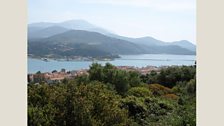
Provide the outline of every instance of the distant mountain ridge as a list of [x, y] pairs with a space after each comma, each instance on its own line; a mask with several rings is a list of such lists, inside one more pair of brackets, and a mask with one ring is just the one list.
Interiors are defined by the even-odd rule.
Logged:
[[52, 25], [54, 26], [47, 27], [42, 29], [40, 28], [38, 28], [34, 27], [37, 28], [33, 30], [33, 28], [31, 27], [28, 28], [28, 36], [30, 39], [35, 38], [45, 38], [58, 34], [68, 31], [69, 29], [63, 27], [57, 26], [55, 25], [56, 26]]
[[195, 55], [196, 50], [196, 46], [188, 41], [184, 40], [180, 41], [170, 42], [171, 43], [161, 41], [151, 37], [131, 38], [117, 35], [106, 30], [89, 23], [89, 22], [81, 20], [71, 20], [58, 23], [43, 22], [30, 24], [28, 26], [28, 53], [31, 54], [40, 55], [38, 54], [45, 55], [53, 54], [56, 55], [78, 55], [89, 56], [97, 54], [97, 55], [101, 55], [100, 53], [107, 55], [134, 54], [142, 54], [146, 53], [157, 54], [174, 54]]
[[182, 47], [183, 48], [187, 49], [191, 51], [196, 52], [196, 46], [190, 42], [186, 40], [177, 41], [171, 42], [166, 42], [159, 40], [156, 39], [152, 37], [146, 37], [136, 38], [132, 38], [121, 36], [115, 34], [111, 34], [108, 36], [110, 36], [121, 39], [126, 40], [132, 42], [136, 44], [138, 44], [146, 46], [169, 46], [167, 45], [171, 46], [173, 45]]
[[180, 41], [176, 41], [171, 43], [174, 45], [175, 45], [188, 49], [192, 51], [195, 51], [196, 53], [196, 46], [190, 42], [186, 40], [182, 40]]
[[104, 34], [110, 34], [110, 32], [104, 29], [94, 25], [84, 20], [70, 20], [66, 21], [57, 23], [44, 22], [34, 23], [28, 25], [29, 28], [36, 27], [45, 28], [53, 26], [57, 26], [65, 28], [71, 30], [83, 30], [97, 32]]

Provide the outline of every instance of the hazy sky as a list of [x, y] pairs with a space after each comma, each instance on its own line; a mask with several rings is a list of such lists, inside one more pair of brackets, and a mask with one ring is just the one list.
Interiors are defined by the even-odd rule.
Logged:
[[28, 15], [29, 23], [40, 22], [59, 22], [67, 20], [76, 19], [82, 19], [120, 35], [131, 37], [138, 37], [149, 36], [165, 41], [188, 40], [196, 44], [196, 0], [28, 0]]

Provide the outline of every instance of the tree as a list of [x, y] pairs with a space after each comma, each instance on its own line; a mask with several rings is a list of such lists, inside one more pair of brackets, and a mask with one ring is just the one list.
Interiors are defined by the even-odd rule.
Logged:
[[56, 73], [57, 71], [58, 70], [53, 70], [52, 73]]
[[37, 71], [39, 72], [36, 72], [36, 74], [41, 74], [41, 71]]
[[133, 87], [129, 89], [127, 93], [128, 95], [132, 95], [138, 97], [146, 97], [152, 95], [151, 91], [145, 87]]
[[120, 108], [121, 104], [121, 97], [113, 91], [109, 90], [106, 85], [99, 82], [91, 82], [87, 84], [83, 84], [77, 85], [74, 80], [66, 84], [44, 85], [32, 85], [28, 87], [28, 125], [50, 125], [55, 126], [53, 125], [68, 126], [76, 125], [83, 126], [93, 126], [97, 125], [106, 126], [123, 125], [123, 126], [127, 125], [131, 123], [131, 119], [128, 118], [128, 114], [127, 110]]
[[129, 74], [129, 83], [131, 87], [136, 87], [140, 85], [141, 83], [140, 77], [139, 73], [138, 73], [134, 71], [130, 71]]
[[104, 76], [103, 73], [103, 68], [100, 64], [96, 63], [93, 63], [90, 67], [89, 71], [87, 72], [89, 72], [89, 76], [90, 80], [94, 80], [103, 81]]
[[161, 70], [157, 77], [157, 83], [164, 85], [164, 86], [172, 88], [173, 87], [176, 85], [176, 82], [183, 81], [190, 81], [193, 77], [194, 79], [194, 77], [196, 73], [196, 69], [192, 66], [175, 66], [173, 67], [169, 67]]
[[120, 94], [122, 94], [122, 95], [126, 93], [126, 92], [129, 88], [130, 87], [129, 82], [129, 80], [128, 75], [126, 71], [116, 70], [118, 71], [116, 71], [113, 73], [112, 84], [116, 85], [115, 86], [116, 91]]
[[187, 83], [187, 87], [185, 88], [187, 88], [187, 92], [192, 95], [196, 95], [196, 79], [194, 79], [196, 78], [192, 79]]

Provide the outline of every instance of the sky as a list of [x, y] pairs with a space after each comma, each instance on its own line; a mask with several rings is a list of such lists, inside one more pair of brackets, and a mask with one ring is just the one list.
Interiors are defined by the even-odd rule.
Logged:
[[195, 44], [196, 44], [196, 0], [28, 0], [28, 23], [43, 22], [60, 22], [68, 20], [80, 19], [85, 20], [93, 24], [112, 32], [123, 36], [130, 37], [139, 37], [150, 36], [163, 41], [169, 42], [183, 40], [187, 40]]

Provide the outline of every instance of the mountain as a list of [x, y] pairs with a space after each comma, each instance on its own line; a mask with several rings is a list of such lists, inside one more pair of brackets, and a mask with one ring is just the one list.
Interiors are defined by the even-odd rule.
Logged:
[[172, 45], [176, 45], [181, 47], [184, 48], [185, 48], [192, 51], [196, 52], [196, 46], [190, 42], [186, 40], [182, 40], [180, 41], [176, 41], [171, 43]]
[[29, 36], [34, 33], [44, 28], [41, 27], [31, 26], [32, 27], [28, 27], [28, 34]]
[[[115, 38], [124, 40], [135, 43], [135, 44], [149, 46], [157, 46], [174, 45], [179, 46], [183, 48], [187, 49], [191, 51], [196, 52], [196, 46], [190, 42], [186, 40], [177, 41], [173, 42], [166, 42], [156, 39], [152, 37], [148, 37], [134, 38], [126, 37], [115, 34], [104, 29], [100, 27], [94, 25], [84, 20], [70, 20], [66, 21], [57, 23], [45, 22], [34, 23], [27, 25], [29, 26], [28, 30], [29, 38], [35, 38], [39, 37], [41, 38], [45, 37], [49, 37], [56, 34], [58, 30], [58, 33], [62, 33], [62, 31], [66, 31], [67, 30], [54, 29], [50, 30], [52, 26], [53, 27], [60, 27], [69, 30], [73, 29], [74, 30], [82, 30], [96, 32]], [[49, 33], [47, 33], [48, 31], [49, 29]], [[45, 29], [48, 28], [48, 30]]]
[[139, 38], [136, 38], [130, 41], [132, 41], [132, 42], [144, 45], [149, 46], [162, 46], [167, 45], [167, 43], [156, 39], [152, 37], [143, 37]]
[[110, 34], [110, 32], [104, 29], [90, 23], [84, 20], [70, 20], [66, 21], [57, 23], [43, 22], [29, 24], [28, 26], [30, 29], [35, 28], [39, 27], [37, 28], [41, 29], [48, 28], [48, 27], [57, 26], [72, 30], [84, 30], [89, 31], [98, 32], [105, 35]]
[[[142, 53], [159, 54], [163, 53], [166, 54], [177, 54], [196, 55], [196, 46], [190, 42], [185, 40], [172, 42], [166, 42], [150, 37], [133, 38], [121, 36], [110, 32], [104, 29], [94, 25], [86, 21], [82, 20], [70, 20], [66, 21], [57, 23], [44, 22], [29, 24], [28, 27], [28, 47], [29, 53], [35, 53], [36, 55], [44, 53], [45, 55], [49, 54], [68, 55], [96, 55], [94, 54], [101, 55], [109, 55], [132, 54], [144, 54]], [[42, 50], [42, 52], [39, 51]]]
[[[28, 52], [29, 54], [38, 55], [41, 53], [41, 55], [55, 54], [56, 55], [71, 55], [96, 56], [94, 52], [103, 52], [102, 54], [98, 54], [98, 55], [111, 54], [109, 55], [126, 54], [139, 54], [144, 53], [141, 49], [141, 47], [133, 43], [127, 41], [109, 37], [99, 33], [80, 30], [71, 30], [66, 32], [59, 34], [46, 38], [38, 40], [32, 40], [32, 39], [28, 41], [28, 47], [29, 45]], [[41, 50], [39, 51], [36, 50]]]
[[46, 28], [34, 27], [28, 27], [28, 37], [29, 39], [36, 38], [46, 38], [57, 34], [62, 33], [69, 30], [70, 29], [63, 28], [65, 27], [55, 26], [51, 26]]
[[173, 42], [165, 42], [155, 39], [151, 37], [142, 37], [144, 38], [139, 38], [131, 40], [130, 41], [135, 43], [138, 44], [149, 46], [171, 46], [169, 47], [174, 46], [178, 46], [185, 49], [195, 52], [196, 52], [196, 46], [190, 42], [186, 40], [177, 41]]
[[90, 23], [84, 20], [70, 20], [68, 21], [62, 22], [58, 24], [59, 26], [64, 27], [70, 29], [79, 30], [83, 30], [97, 32], [102, 34], [106, 34], [105, 35], [110, 33], [110, 32], [104, 29]]
[[163, 53], [170, 54], [194, 54], [194, 52], [188, 50], [180, 47], [178, 46], [146, 46], [135, 44], [131, 42], [125, 40], [109, 37], [105, 35], [96, 32], [92, 32], [80, 30], [70, 30], [47, 38], [39, 39], [35, 39], [37, 40], [32, 39], [28, 41], [28, 52], [29, 54], [38, 55], [38, 56], [43, 55], [41, 56], [52, 54], [50, 55], [69, 56], [102, 56], [111, 55], [132, 54], [142, 54], [146, 53], [159, 54]]
[[129, 41], [134, 43], [137, 44], [148, 46], [159, 46], [166, 45], [166, 43], [162, 41], [156, 39], [152, 37], [148, 37], [134, 38], [127, 37], [115, 35], [112, 35], [113, 37]]
[[152, 37], [148, 37], [134, 38], [127, 37], [121, 36], [114, 34], [109, 34], [109, 36], [125, 40], [132, 42], [136, 44], [150, 47], [155, 46], [167, 46], [171, 47], [174, 46], [178, 46], [185, 49], [195, 52], [196, 52], [196, 46], [190, 42], [186, 40], [177, 41], [173, 42], [166, 42], [156, 39]]
[[156, 45], [152, 46], [148, 46], [142, 45], [141, 48], [148, 54], [168, 54], [183, 55], [195, 55], [195, 52], [193, 51], [191, 51], [187, 49], [183, 48], [179, 46], [173, 45], [162, 45], [160, 46]]

